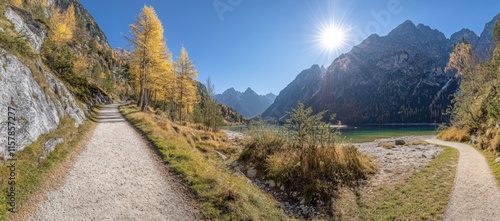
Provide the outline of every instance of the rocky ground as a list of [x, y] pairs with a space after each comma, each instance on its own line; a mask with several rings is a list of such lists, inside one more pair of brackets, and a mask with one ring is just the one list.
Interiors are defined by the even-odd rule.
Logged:
[[[379, 166], [379, 172], [374, 175], [370, 180], [366, 181], [366, 186], [374, 186], [394, 184], [416, 172], [420, 171], [424, 167], [443, 150], [435, 145], [416, 142], [431, 138], [434, 136], [407, 136], [404, 137], [381, 139], [371, 142], [356, 144], [359, 150], [373, 157]], [[405, 142], [405, 145], [395, 145], [395, 140], [401, 140]], [[390, 148], [383, 147], [381, 144], [394, 144], [394, 146]]]

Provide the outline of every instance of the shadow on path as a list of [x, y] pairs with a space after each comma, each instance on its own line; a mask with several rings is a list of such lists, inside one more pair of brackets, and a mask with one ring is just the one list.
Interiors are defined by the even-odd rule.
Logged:
[[97, 117], [96, 122], [101, 123], [107, 123], [124, 122], [125, 120], [119, 111], [118, 107], [123, 104], [118, 103], [114, 104], [105, 105], [101, 107], [96, 111], [98, 116]]

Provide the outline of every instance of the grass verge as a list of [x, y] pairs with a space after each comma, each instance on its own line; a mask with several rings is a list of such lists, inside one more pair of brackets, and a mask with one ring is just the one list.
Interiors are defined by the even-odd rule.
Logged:
[[[77, 128], [74, 127], [74, 122], [70, 117], [65, 117], [61, 122], [57, 129], [50, 133], [42, 135], [33, 143], [21, 151], [17, 153], [15, 187], [17, 210], [20, 211], [26, 203], [43, 185], [46, 180], [54, 176], [61, 176], [61, 174], [52, 174], [53, 170], [62, 163], [63, 163], [69, 154], [73, 152], [80, 142], [87, 134], [93, 130], [95, 123], [88, 120]], [[0, 220], [5, 220], [13, 214], [8, 211], [7, 202], [7, 198], [6, 194], [9, 187], [7, 182], [3, 182], [9, 178], [8, 162], [5, 162], [0, 168], [1, 172], [0, 177], [2, 181], [0, 185], [2, 192], [0, 196]], [[63, 138], [65, 142], [58, 144], [53, 152], [45, 156], [43, 144], [53, 138]]]
[[214, 139], [215, 135], [205, 132], [174, 125], [166, 119], [155, 115], [138, 111], [134, 105], [120, 106], [120, 111], [125, 117], [130, 122], [144, 134], [158, 150], [162, 158], [172, 171], [179, 175], [182, 180], [191, 190], [199, 203], [201, 211], [207, 219], [212, 220], [290, 220], [278, 206], [276, 201], [269, 195], [263, 192], [257, 187], [250, 183], [244, 175], [229, 170], [222, 160], [213, 152], [227, 149], [228, 153], [233, 152], [231, 148], [223, 148], [222, 140]]
[[343, 191], [339, 200], [336, 204], [338, 217], [343, 220], [442, 220], [453, 186], [459, 154], [458, 150], [448, 147], [443, 147], [444, 151], [433, 160], [421, 171], [412, 175], [400, 183], [391, 186], [379, 187], [373, 187], [368, 191], [363, 191], [359, 194], [354, 194], [350, 191]]
[[496, 163], [494, 162], [496, 158], [500, 157], [500, 156], [498, 156], [493, 152], [489, 150], [483, 150], [480, 152], [482, 152], [486, 159], [488, 163], [493, 174], [497, 181], [497, 183], [500, 187], [500, 163]]

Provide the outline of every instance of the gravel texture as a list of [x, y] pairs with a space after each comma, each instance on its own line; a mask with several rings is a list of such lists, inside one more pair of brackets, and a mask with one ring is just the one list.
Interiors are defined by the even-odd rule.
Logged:
[[405, 137], [383, 139], [379, 139], [372, 142], [360, 143], [355, 144], [360, 151], [372, 156], [379, 166], [379, 171], [368, 181], [369, 185], [373, 187], [382, 185], [384, 186], [398, 183], [414, 173], [419, 171], [423, 168], [443, 150], [435, 145], [425, 145], [421, 144], [415, 145], [394, 145], [394, 148], [389, 149], [379, 146], [379, 143], [390, 143], [394, 144], [396, 140], [403, 140], [407, 142], [428, 139], [433, 136], [407, 136]]
[[450, 201], [447, 207], [444, 218], [446, 220], [480, 220], [485, 221], [487, 220], [496, 221], [500, 220], [500, 211], [498, 207], [500, 204], [500, 190], [484, 157], [475, 149], [469, 145], [461, 143], [447, 142], [435, 139], [429, 139], [428, 142], [440, 145], [452, 147], [458, 149], [460, 153], [459, 161], [457, 167], [457, 171], [452, 192]]
[[44, 200], [37, 205], [37, 212], [28, 220], [200, 220], [200, 214], [190, 203], [190, 199], [183, 193], [182, 189], [175, 179], [171, 177], [141, 137], [120, 115], [116, 105], [106, 105], [101, 111], [98, 118], [99, 122], [85, 150], [82, 151], [60, 186], [55, 190], [45, 193]]

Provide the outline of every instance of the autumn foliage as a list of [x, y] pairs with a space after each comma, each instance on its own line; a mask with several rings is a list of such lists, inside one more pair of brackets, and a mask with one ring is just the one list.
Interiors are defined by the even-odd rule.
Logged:
[[479, 63], [474, 51], [469, 43], [464, 40], [455, 46], [446, 69], [448, 71], [456, 71], [456, 76], [461, 82], [459, 90], [455, 95], [454, 101], [454, 106], [451, 111], [452, 121], [452, 127], [440, 134], [441, 138], [450, 140], [465, 141], [470, 138], [472, 142], [482, 149], [487, 149], [500, 152], [500, 146], [498, 140], [500, 140], [500, 46], [500, 22], [497, 22], [493, 31], [493, 37], [497, 46], [493, 53], [491, 60], [484, 63]]
[[53, 8], [51, 9], [54, 13], [50, 20], [50, 25], [52, 32], [51, 39], [58, 45], [72, 41], [76, 26], [76, 22], [74, 6], [70, 5], [65, 11], [63, 11]]
[[193, 114], [195, 106], [199, 101], [197, 90], [197, 82], [194, 80], [197, 76], [197, 71], [193, 63], [189, 58], [188, 53], [184, 47], [181, 48], [178, 60], [174, 62], [166, 44], [163, 27], [153, 7], [145, 6], [137, 17], [135, 23], [130, 25], [131, 38], [129, 40], [133, 47], [133, 56], [131, 64], [131, 71], [138, 98], [137, 104], [143, 111], [147, 111], [149, 106], [158, 107], [162, 107], [164, 112], [168, 112], [172, 119], [182, 122], [186, 121]]
[[187, 115], [193, 113], [194, 106], [198, 101], [196, 83], [194, 80], [197, 76], [197, 72], [193, 64], [189, 59], [188, 54], [184, 47], [182, 47], [180, 52], [180, 56], [175, 63], [176, 82], [175, 99], [178, 104], [178, 112], [181, 123]]

